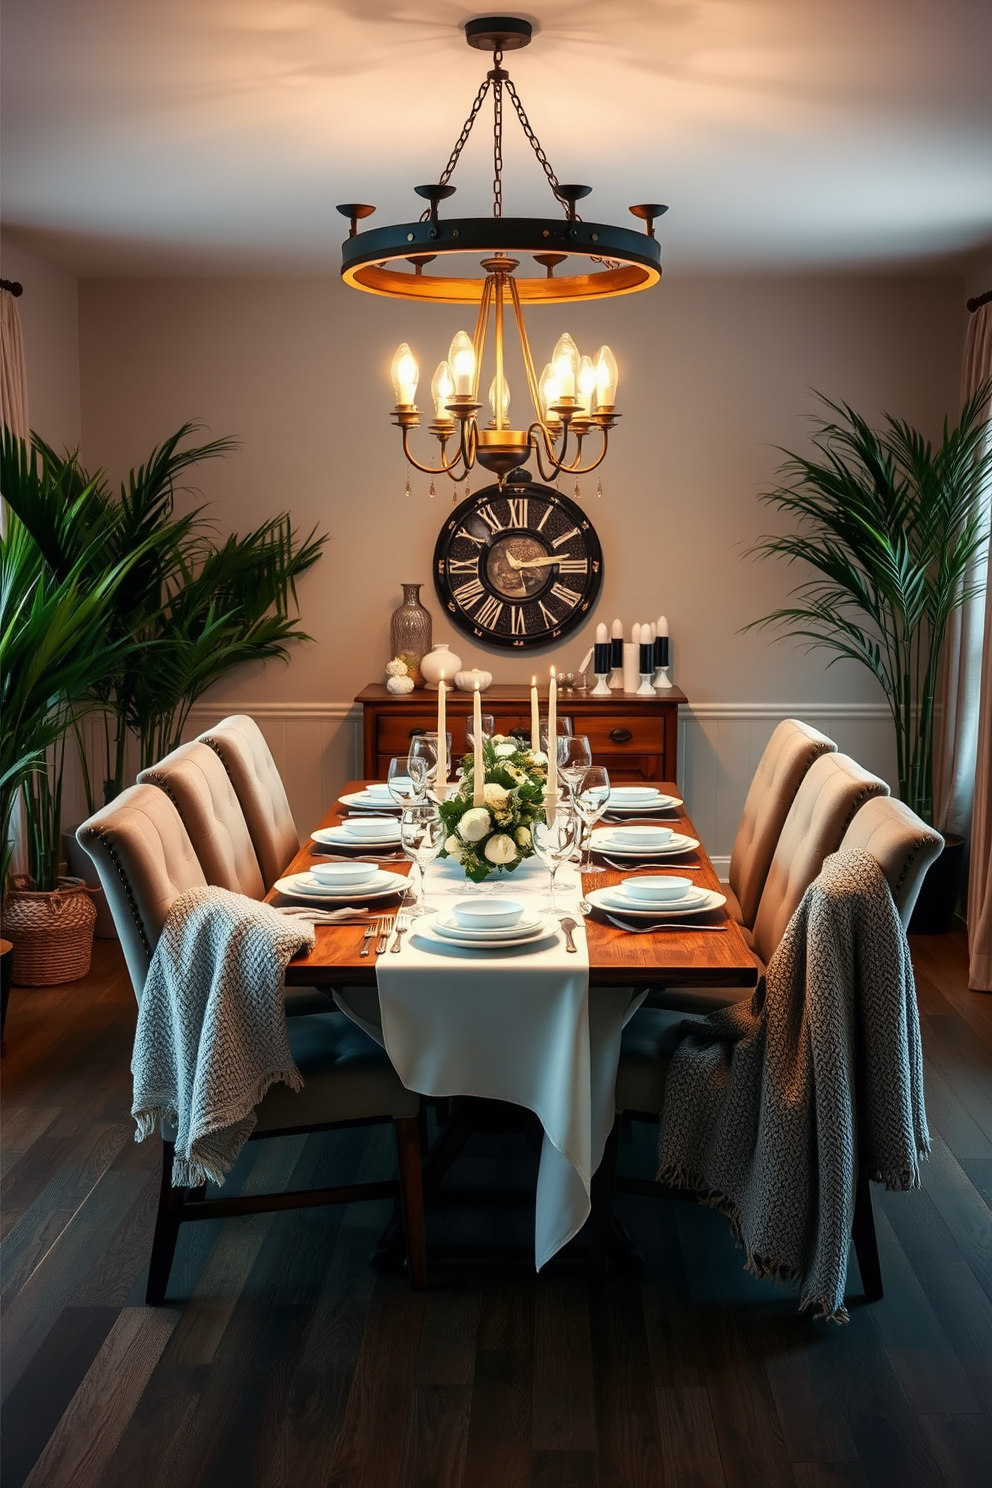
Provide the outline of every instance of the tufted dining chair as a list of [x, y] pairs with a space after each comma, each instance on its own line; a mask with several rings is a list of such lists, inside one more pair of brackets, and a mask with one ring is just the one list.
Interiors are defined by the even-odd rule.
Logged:
[[[419, 1096], [404, 1087], [382, 1048], [342, 1013], [293, 1018], [287, 1025], [291, 1051], [306, 1084], [299, 1093], [280, 1083], [273, 1086], [256, 1108], [257, 1121], [251, 1140], [388, 1121], [393, 1123], [400, 1182], [387, 1181], [223, 1199], [202, 1197], [203, 1190], [188, 1191], [171, 1187], [173, 1143], [163, 1131], [162, 1176], [146, 1294], [147, 1303], [158, 1306], [164, 1299], [180, 1227], [185, 1222], [242, 1214], [391, 1197], [400, 1199], [411, 1283], [416, 1290], [426, 1286], [426, 1257], [419, 1143]], [[135, 994], [140, 1003], [150, 962], [168, 912], [181, 892], [207, 884], [204, 873], [176, 807], [162, 788], [138, 783], [86, 821], [77, 831], [77, 839], [95, 864], [117, 927]]]
[[270, 750], [258, 725], [248, 715], [232, 715], [198, 736], [198, 741], [210, 747], [219, 757], [228, 775], [242, 810], [255, 851], [266, 890], [270, 888], [299, 849], [300, 840], [283, 782]]
[[[593, 1274], [603, 1274], [614, 1188], [653, 1197], [680, 1197], [661, 1185], [639, 1180], [614, 1179], [620, 1116], [657, 1122], [662, 1114], [668, 1062], [682, 1035], [685, 1014], [674, 1009], [640, 1008], [623, 1031], [616, 1087], [618, 1122], [608, 1142], [603, 1162], [593, 1181]], [[862, 849], [872, 854], [884, 874], [903, 925], [907, 927], [926, 871], [943, 848], [943, 838], [902, 802], [880, 792], [858, 807], [838, 846], [840, 850]], [[883, 1295], [868, 1176], [863, 1173], [859, 1179], [852, 1234], [866, 1295], [872, 1301]]]
[[155, 786], [164, 791], [177, 809], [208, 883], [257, 899], [264, 898], [266, 890], [246, 821], [229, 776], [218, 754], [207, 745], [198, 741], [181, 745], [159, 762], [138, 775], [138, 782]]
[[740, 819], [729, 866], [728, 910], [739, 923], [749, 928], [753, 926], [769, 869], [786, 819], [801, 784], [812, 764], [823, 754], [836, 752], [836, 744], [816, 729], [796, 719], [785, 719], [776, 726], [755, 770]]

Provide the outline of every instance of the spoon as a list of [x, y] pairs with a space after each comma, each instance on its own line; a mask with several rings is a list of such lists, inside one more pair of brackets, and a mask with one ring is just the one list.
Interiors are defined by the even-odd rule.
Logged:
[[577, 948], [573, 936], [573, 931], [578, 928], [577, 922], [573, 918], [568, 917], [561, 919], [561, 927], [566, 939], [566, 952], [571, 953], [577, 953]]

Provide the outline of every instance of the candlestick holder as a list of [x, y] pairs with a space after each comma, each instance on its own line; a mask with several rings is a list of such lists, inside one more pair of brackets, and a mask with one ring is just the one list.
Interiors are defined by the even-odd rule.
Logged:
[[640, 684], [636, 691], [635, 695], [642, 696], [653, 696], [655, 692], [655, 688], [652, 684], [652, 672], [640, 673]]
[[669, 690], [674, 686], [669, 677], [669, 665], [660, 665], [656, 667], [653, 678], [653, 691], [665, 690]]

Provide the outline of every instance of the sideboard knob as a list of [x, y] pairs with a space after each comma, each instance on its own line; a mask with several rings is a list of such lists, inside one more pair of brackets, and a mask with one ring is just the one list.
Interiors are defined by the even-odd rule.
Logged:
[[630, 730], [623, 728], [616, 728], [611, 730], [609, 736], [612, 741], [619, 744], [629, 742], [633, 736]]

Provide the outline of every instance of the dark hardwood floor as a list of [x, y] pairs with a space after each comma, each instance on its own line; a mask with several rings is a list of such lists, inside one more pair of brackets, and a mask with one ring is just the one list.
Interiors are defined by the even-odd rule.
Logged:
[[[388, 1203], [299, 1211], [184, 1227], [166, 1307], [147, 1310], [142, 1301], [157, 1183], [158, 1145], [135, 1145], [129, 1112], [134, 1000], [116, 946], [99, 942], [90, 978], [55, 990], [13, 989], [3, 1064], [3, 1488], [251, 1488], [251, 1484], [306, 1488], [524, 1488], [792, 1488], [987, 1488], [992, 1466], [992, 999], [967, 991], [962, 935], [914, 942], [934, 1145], [922, 1193], [875, 1195], [886, 1299], [860, 1307], [852, 1259], [850, 1325], [838, 1328], [797, 1316], [791, 1292], [747, 1277], [722, 1219], [706, 1209], [629, 1198], [617, 1206], [647, 1260], [642, 1271], [590, 1289], [579, 1272], [465, 1267], [435, 1276], [426, 1296], [367, 1264], [389, 1215]], [[390, 1171], [390, 1135], [386, 1129], [250, 1144], [230, 1183], [244, 1191]], [[468, 1147], [453, 1178], [484, 1189], [529, 1184], [534, 1160], [521, 1138], [487, 1137]], [[652, 1135], [642, 1127], [622, 1149], [626, 1170], [651, 1173]], [[473, 1221], [454, 1210], [436, 1210], [433, 1225], [450, 1240]], [[525, 1234], [531, 1217], [524, 1203], [516, 1222]]]

